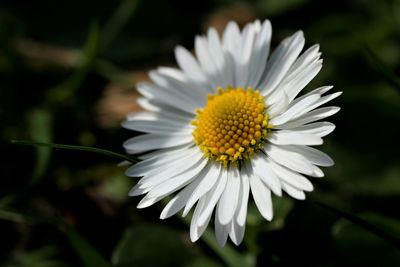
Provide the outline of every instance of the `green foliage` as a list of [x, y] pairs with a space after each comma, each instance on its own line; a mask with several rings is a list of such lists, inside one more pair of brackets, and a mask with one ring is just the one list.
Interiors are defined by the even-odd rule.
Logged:
[[67, 267], [68, 265], [56, 259], [55, 258], [60, 251], [54, 246], [50, 245], [34, 250], [24, 253], [22, 253], [14, 258], [11, 263], [7, 264], [6, 267]]
[[[34, 110], [30, 115], [29, 120], [31, 131], [32, 140], [39, 142], [50, 143], [52, 142], [52, 116], [50, 112], [46, 110]], [[45, 172], [51, 157], [51, 149], [41, 146], [36, 146], [36, 162], [35, 167], [32, 173], [32, 179], [31, 184], [35, 183], [42, 177]]]
[[183, 266], [188, 262], [193, 255], [189, 249], [185, 246], [182, 233], [161, 225], [138, 225], [126, 230], [115, 250], [112, 257], [112, 263], [117, 267], [144, 266], [142, 267], [163, 266]]
[[[132, 0], [110, 1], [19, 1], [3, 0], [0, 9], [0, 143], [4, 157], [0, 163], [1, 178], [0, 191], [0, 266], [15, 267], [117, 266], [211, 266], [400, 266], [399, 239], [400, 231], [398, 207], [400, 192], [399, 140], [400, 90], [400, 0], [366, 1], [269, 0], [235, 1], [144, 1]], [[273, 26], [272, 49], [286, 36], [299, 29], [305, 31], [306, 47], [319, 42], [325, 66], [306, 91], [329, 83], [345, 93], [332, 104], [342, 107], [341, 112], [332, 118], [337, 128], [321, 148], [335, 159], [335, 166], [324, 170], [326, 178], [312, 180], [315, 188], [307, 197], [322, 204], [323, 208], [283, 196], [274, 198], [274, 218], [272, 222], [264, 221], [250, 199], [245, 239], [239, 248], [229, 244], [223, 249], [217, 245], [211, 223], [202, 239], [195, 243], [189, 242], [188, 223], [190, 216], [182, 219], [178, 216], [164, 221], [157, 220], [162, 206], [157, 205], [145, 210], [136, 210], [137, 198], [127, 198], [130, 186], [138, 180], [124, 177], [124, 169], [115, 165], [119, 160], [133, 164], [139, 159], [115, 151], [122, 151], [121, 142], [135, 134], [116, 127], [105, 128], [98, 120], [99, 103], [104, 100], [112, 102], [102, 112], [107, 115], [124, 110], [123, 96], [118, 98], [118, 90], [135, 94], [135, 85], [141, 73], [158, 66], [174, 66], [173, 51], [177, 43], [193, 49], [193, 36], [202, 32], [211, 21], [223, 23], [231, 17], [244, 18], [228, 12], [237, 4], [249, 7], [259, 19], [269, 18]], [[57, 215], [72, 225], [58, 224]], [[32, 150], [15, 144], [33, 146]], [[123, 117], [116, 117], [116, 126]]]
[[92, 147], [81, 146], [71, 145], [60, 144], [48, 143], [36, 142], [24, 140], [12, 140], [12, 143], [15, 144], [22, 145], [26, 145], [38, 147], [44, 147], [57, 148], [67, 150], [82, 151], [94, 153], [101, 154], [113, 157], [118, 159], [123, 160], [130, 162], [136, 162], [136, 159], [133, 158], [124, 154], [120, 154], [115, 152], [103, 149]]
[[[357, 226], [361, 224], [353, 224], [345, 220], [340, 220], [332, 227], [332, 233], [337, 246], [337, 253], [343, 257], [348, 258], [348, 264], [368, 266], [398, 266], [400, 263], [400, 254], [398, 248], [393, 247], [386, 243], [376, 235], [371, 234], [371, 232]], [[378, 220], [381, 225], [392, 225], [389, 227], [384, 227], [389, 231], [393, 231], [393, 225], [397, 232], [396, 235], [399, 236], [399, 232], [400, 226], [398, 221], [371, 213], [361, 216], [366, 220], [374, 221], [376, 223]]]
[[84, 266], [85, 267], [111, 267], [112, 265], [101, 256], [92, 245], [87, 242], [72, 226], [66, 223], [62, 223], [65, 229], [65, 233], [71, 246], [79, 256]]
[[[361, 218], [328, 205], [324, 203], [318, 202], [316, 202], [318, 205], [336, 214], [340, 217], [342, 217], [348, 220], [354, 224], [365, 229], [367, 231], [373, 234], [396, 247], [400, 250], [400, 239], [398, 236], [399, 229], [397, 229], [395, 234], [389, 233]], [[383, 223], [384, 225], [389, 224], [389, 220], [386, 224], [384, 219], [380, 219], [382, 225]]]

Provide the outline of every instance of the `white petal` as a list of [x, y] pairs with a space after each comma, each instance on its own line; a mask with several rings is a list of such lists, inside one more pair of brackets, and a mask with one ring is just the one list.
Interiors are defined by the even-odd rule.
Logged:
[[151, 121], [157, 121], [168, 122], [173, 121], [174, 123], [185, 124], [190, 123], [190, 121], [194, 119], [194, 116], [183, 112], [169, 112], [163, 109], [162, 113], [158, 112], [145, 111], [129, 113], [127, 116], [127, 121], [144, 121], [142, 120]]
[[170, 78], [171, 79], [175, 81], [180, 88], [180, 90], [187, 91], [191, 91], [187, 93], [198, 95], [197, 96], [203, 99], [205, 95], [206, 94], [210, 93], [210, 86], [206, 80], [206, 82], [196, 81], [192, 80], [191, 78], [186, 75], [179, 69], [163, 66], [165, 67], [158, 67], [157, 70], [159, 73]]
[[276, 127], [276, 128], [281, 129], [289, 129], [304, 125], [305, 124], [316, 121], [320, 120], [333, 115], [339, 111], [341, 109], [338, 107], [324, 107], [312, 111], [305, 114], [298, 118], [292, 120], [284, 124], [277, 126]]
[[236, 22], [230, 21], [227, 26], [224, 32], [223, 37], [223, 47], [232, 54], [235, 54], [238, 44], [239, 46], [240, 38], [240, 31], [238, 26]]
[[265, 74], [264, 78], [259, 87], [264, 95], [268, 94], [273, 91], [276, 87], [282, 80], [293, 63], [296, 59], [300, 53], [304, 45], [304, 37], [302, 32], [298, 31], [290, 37], [285, 39], [273, 53], [270, 59], [267, 63]]
[[137, 90], [143, 95], [149, 99], [162, 104], [175, 108], [177, 108], [189, 113], [193, 113], [197, 106], [191, 99], [181, 94], [177, 94], [172, 91], [165, 90], [168, 88], [162, 88], [154, 84], [150, 83], [139, 83], [137, 86]]
[[304, 200], [306, 198], [305, 193], [301, 190], [294, 187], [284, 182], [282, 182], [282, 187], [287, 194], [294, 198], [298, 200]]
[[314, 134], [320, 137], [323, 137], [329, 134], [335, 129], [335, 125], [333, 123], [327, 122], [315, 122], [317, 123], [313, 123], [297, 127], [290, 129], [290, 131], [295, 131], [301, 133]]
[[208, 78], [209, 81], [214, 88], [216, 88], [220, 85], [222, 81], [215, 64], [211, 58], [206, 39], [204, 37], [196, 36], [195, 41], [195, 49], [196, 55], [202, 69]]
[[147, 195], [138, 203], [137, 208], [140, 209], [146, 208], [154, 204], [162, 199], [162, 197], [156, 198], [149, 198]]
[[206, 223], [203, 224], [205, 225], [198, 225], [198, 219], [200, 215], [206, 204], [206, 198], [204, 197], [202, 198], [201, 198], [196, 206], [195, 210], [193, 214], [190, 226], [190, 237], [192, 242], [194, 242], [198, 240], [204, 232], [207, 227], [208, 224], [211, 217], [211, 215], [206, 219]]
[[135, 186], [131, 188], [128, 194], [128, 196], [138, 196], [146, 193], [151, 189], [147, 188], [142, 188], [141, 189], [140, 184], [136, 184]]
[[159, 184], [153, 188], [149, 191], [148, 195], [150, 198], [154, 198], [158, 197], [165, 196], [181, 188], [190, 182], [195, 178], [196, 178], [206, 165], [208, 160], [206, 159], [202, 159], [197, 165], [190, 169], [160, 184]]
[[172, 68], [166, 67], [160, 67], [155, 71], [151, 71], [150, 76], [155, 83], [171, 92], [174, 92], [174, 94], [180, 94], [184, 95], [186, 99], [198, 106], [203, 106], [207, 101], [206, 95], [209, 89], [203, 88], [204, 86], [199, 87], [197, 82], [186, 79], [183, 73], [179, 73], [181, 72]]
[[322, 66], [322, 60], [319, 60], [321, 53], [317, 51], [319, 50], [319, 45], [314, 45], [305, 51], [293, 64], [289, 70], [286, 77], [283, 80], [280, 85], [281, 89], [286, 90], [291, 102], [295, 98], [300, 91], [311, 81], [320, 70]]
[[250, 180], [251, 191], [255, 202], [257, 207], [261, 214], [266, 220], [271, 221], [273, 217], [273, 212], [271, 196], [271, 192], [261, 181], [257, 176], [253, 175], [251, 175], [249, 180]]
[[267, 138], [271, 143], [279, 145], [320, 145], [324, 142], [321, 138], [316, 135], [293, 132], [285, 131], [287, 132], [277, 131], [273, 131]]
[[197, 61], [191, 53], [184, 48], [180, 46], [179, 46], [175, 48], [175, 56], [177, 60], [178, 64], [184, 73], [191, 79], [195, 81], [201, 82], [205, 82], [208, 80], [207, 79], [199, 65]]
[[216, 213], [216, 217], [220, 224], [226, 225], [232, 220], [235, 213], [238, 202], [239, 197], [240, 183], [240, 179], [239, 172], [236, 166], [227, 170], [228, 175], [227, 179], [227, 183], [225, 188], [218, 202]]
[[214, 209], [214, 208], [218, 201], [226, 186], [227, 180], [227, 171], [223, 169], [220, 174], [218, 181], [212, 190], [211, 190], [206, 194], [207, 198], [206, 199], [206, 205], [199, 217], [198, 221], [198, 225], [204, 225], [207, 221], [207, 220], [212, 213]]
[[313, 190], [313, 186], [311, 182], [299, 173], [292, 171], [272, 161], [271, 162], [271, 167], [281, 180], [281, 182], [284, 182], [297, 188], [306, 191], [311, 191]]
[[[185, 144], [168, 148], [166, 148], [155, 150], [138, 155], [138, 157], [144, 161], [152, 159], [157, 160], [167, 156], [167, 155], [172, 156], [176, 155], [177, 152], [179, 152], [190, 149], [195, 149], [196, 146], [192, 143], [188, 143], [190, 144]], [[142, 163], [142, 161], [140, 162], [139, 162], [132, 166], [136, 166], [138, 164]], [[199, 151], [201, 150], [196, 150]]]
[[311, 147], [305, 146], [285, 146], [284, 148], [302, 155], [308, 160], [312, 163], [319, 166], [329, 167], [334, 165], [334, 162], [331, 157], [330, 157], [326, 154], [323, 152]]
[[288, 74], [285, 78], [286, 81], [292, 79], [296, 74], [301, 73], [304, 68], [308, 66], [314, 62], [318, 60], [321, 54], [319, 51], [319, 46], [320, 45], [316, 44], [309, 48], [303, 53], [297, 59], [293, 64], [290, 69], [289, 68]]
[[124, 142], [123, 147], [131, 153], [138, 153], [147, 151], [155, 149], [167, 148], [181, 145], [193, 142], [193, 138], [191, 135], [183, 136], [169, 136], [153, 134], [146, 134], [131, 138]]
[[150, 171], [145, 174], [145, 176], [137, 183], [141, 184], [141, 188], [153, 187], [162, 183], [190, 169], [195, 167], [198, 163], [202, 161], [203, 153], [196, 153], [184, 159], [180, 159], [179, 161], [169, 163], [159, 167], [159, 168]]
[[149, 111], [157, 112], [160, 111], [160, 107], [158, 106], [149, 99], [145, 97], [139, 97], [137, 100], [138, 105], [143, 109]]
[[284, 112], [289, 104], [289, 99], [285, 91], [283, 90], [276, 90], [272, 95], [268, 97], [267, 109], [269, 110], [267, 112], [271, 119], [272, 118], [276, 117]]
[[261, 78], [267, 62], [267, 58], [269, 54], [271, 40], [272, 30], [271, 24], [269, 20], [265, 20], [261, 27], [261, 28], [257, 35], [256, 34], [254, 45], [251, 62], [249, 67], [250, 69], [249, 73], [250, 77], [249, 76], [248, 83], [250, 87], [256, 88]]
[[253, 48], [254, 41], [255, 37], [255, 30], [252, 24], [248, 24], [244, 30], [242, 34], [242, 40], [240, 48], [240, 53], [237, 57], [236, 63], [235, 84], [238, 87], [244, 87], [248, 85], [249, 71], [249, 65]]
[[222, 225], [217, 218], [217, 215], [214, 220], [215, 224], [215, 233], [217, 241], [218, 244], [222, 247], [224, 247], [226, 243], [229, 231], [228, 230], [229, 225]]
[[208, 172], [204, 174], [205, 176], [201, 181], [194, 191], [192, 193], [188, 200], [183, 213], [183, 216], [186, 216], [189, 211], [193, 206], [199, 198], [200, 198], [213, 188], [219, 177], [221, 172], [221, 165], [216, 163], [212, 163], [210, 167]]
[[227, 52], [223, 48], [217, 32], [214, 28], [210, 28], [207, 35], [208, 39], [208, 49], [211, 57], [218, 71], [219, 75], [221, 77], [219, 86], [224, 88], [228, 86], [233, 84], [233, 72], [231, 67], [232, 63], [227, 56]]
[[249, 182], [249, 178], [246, 172], [243, 168], [240, 172], [241, 185], [238, 203], [238, 207], [236, 213], [236, 221], [239, 226], [243, 226], [244, 227], [246, 222], [247, 212], [249, 194], [250, 186]]
[[324, 175], [323, 171], [319, 168], [317, 166], [313, 165], [313, 169], [314, 169], [313, 173], [310, 175], [308, 176], [320, 178], [325, 176]]
[[310, 175], [314, 172], [313, 166], [306, 158], [301, 155], [297, 153], [291, 152], [283, 149], [279, 146], [267, 143], [264, 147], [264, 150], [270, 158], [279, 164], [298, 172]]
[[285, 112], [277, 117], [272, 119], [270, 122], [273, 125], [280, 125], [286, 123], [307, 107], [316, 102], [320, 97], [319, 95], [311, 95], [306, 98], [292, 106]]
[[173, 162], [179, 159], [186, 158], [196, 153], [200, 153], [197, 147], [191, 147], [184, 145], [186, 146], [180, 146], [176, 147], [157, 150], [157, 155], [155, 152], [151, 152], [149, 156], [143, 160], [131, 166], [126, 170], [125, 174], [130, 177], [139, 177], [144, 175], [150, 171], [161, 166], [170, 162]]
[[176, 195], [165, 207], [162, 212], [160, 216], [161, 220], [169, 217], [175, 214], [185, 206], [195, 190], [198, 188], [199, 184], [205, 180], [204, 178], [205, 178], [204, 174], [208, 173], [210, 170], [210, 162], [208, 167], [207, 165], [193, 182], [192, 182]]
[[238, 246], [242, 241], [244, 237], [245, 230], [245, 226], [241, 225], [239, 225], [234, 219], [229, 225], [229, 235], [234, 244]]
[[290, 105], [293, 105], [305, 98], [309, 96], [314, 94], [322, 96], [324, 94], [333, 88], [333, 86], [322, 86], [307, 93], [299, 97], [298, 97], [291, 102]]
[[252, 175], [252, 172], [260, 178], [269, 189], [277, 195], [280, 196], [282, 195], [281, 189], [280, 182], [279, 178], [276, 175], [271, 169], [269, 165], [269, 161], [264, 155], [260, 154], [261, 155], [255, 156], [251, 159], [251, 162], [252, 168], [250, 168], [246, 164], [247, 171], [249, 175]]
[[304, 89], [305, 86], [309, 84], [312, 79], [318, 74], [322, 67], [322, 60], [319, 60], [305, 67], [301, 72], [297, 74], [283, 86], [282, 85], [282, 89], [286, 91], [289, 97], [290, 102], [297, 96], [299, 92]]
[[143, 97], [140, 97], [137, 101], [138, 104], [145, 110], [153, 112], [174, 114], [175, 115], [179, 115], [190, 118], [194, 118], [195, 114], [195, 112], [193, 111], [187, 112], [184, 110], [174, 106], [169, 105], [164, 103], [158, 102], [154, 99], [147, 98]]
[[231, 21], [228, 24], [224, 32], [222, 40], [222, 45], [224, 52], [226, 65], [225, 66], [225, 71], [228, 85], [236, 86], [234, 83], [235, 69], [236, 68], [235, 63], [234, 56], [239, 53], [240, 43], [240, 31], [238, 26], [236, 23]]
[[[150, 78], [157, 87], [155, 88], [163, 90], [169, 93], [174, 96], [178, 96], [184, 100], [189, 102], [195, 106], [196, 106], [202, 103], [195, 100], [198, 96], [195, 91], [187, 90], [187, 87], [182, 80], [176, 80], [177, 76], [173, 77], [164, 73], [166, 71], [152, 70], [148, 73]], [[156, 96], [151, 96], [154, 98]]]
[[338, 92], [322, 97], [317, 101], [305, 109], [303, 110], [302, 114], [299, 114], [299, 116], [304, 114], [332, 100], [336, 98], [342, 94], [342, 92]]
[[124, 121], [122, 124], [123, 127], [132, 130], [162, 135], [190, 135], [195, 127], [189, 123], [185, 124], [179, 123], [172, 121], [168, 122], [158, 121], [149, 121], [143, 120], [141, 121], [138, 120], [134, 121]]

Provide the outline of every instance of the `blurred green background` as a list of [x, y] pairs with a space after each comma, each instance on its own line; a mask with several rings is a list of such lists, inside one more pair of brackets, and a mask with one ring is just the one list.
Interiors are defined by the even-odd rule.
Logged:
[[[400, 0], [319, 1], [315, 0], [256, 0], [245, 2], [229, 0], [194, 0], [50, 1], [1, 0], [0, 5], [0, 134], [2, 158], [0, 165], [0, 265], [11, 267], [53, 267], [76, 266], [94, 267], [196, 266], [400, 266], [400, 248], [315, 203], [322, 202], [359, 217], [383, 230], [395, 241], [400, 239], [400, 80]], [[315, 189], [304, 202], [291, 200], [288, 196], [274, 198], [275, 219], [270, 223], [263, 220], [252, 203], [249, 209], [248, 223], [244, 243], [238, 247], [227, 246], [223, 249], [217, 248], [211, 228], [203, 239], [194, 244], [190, 243], [187, 222], [176, 216], [163, 222], [158, 219], [163, 203], [144, 210], [135, 209], [140, 198], [128, 198], [127, 193], [135, 181], [124, 176], [124, 167], [117, 167], [118, 159], [92, 153], [13, 145], [10, 140], [30, 140], [98, 147], [122, 153], [121, 143], [134, 134], [119, 127], [126, 113], [137, 110], [135, 83], [147, 79], [146, 72], [160, 65], [175, 65], [173, 49], [178, 43], [192, 49], [195, 34], [203, 33], [211, 25], [221, 31], [229, 20], [236, 20], [241, 26], [257, 18], [271, 20], [273, 27], [273, 48], [286, 36], [299, 29], [305, 32], [307, 46], [320, 43], [325, 65], [320, 74], [307, 88], [312, 89], [322, 85], [332, 84], [345, 93], [334, 103], [343, 109], [331, 119], [338, 127], [321, 148], [335, 159], [337, 165], [326, 170], [326, 178], [314, 181]]]

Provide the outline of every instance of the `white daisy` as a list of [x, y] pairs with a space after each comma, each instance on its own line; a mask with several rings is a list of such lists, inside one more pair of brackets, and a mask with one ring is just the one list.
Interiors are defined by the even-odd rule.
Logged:
[[301, 30], [283, 40], [269, 58], [271, 38], [271, 23], [267, 20], [262, 23], [258, 21], [248, 24], [241, 32], [234, 21], [228, 24], [221, 39], [214, 28], [209, 29], [206, 36], [197, 36], [195, 40], [195, 57], [183, 47], [177, 47], [175, 53], [179, 68], [161, 67], [150, 72], [152, 83], [143, 83], [136, 85], [143, 97], [139, 99], [139, 104], [148, 111], [131, 114], [123, 124], [124, 128], [147, 133], [127, 140], [123, 145], [129, 154], [141, 154], [142, 161], [130, 167], [125, 173], [132, 177], [142, 177], [138, 183], [130, 192], [131, 196], [146, 194], [137, 207], [145, 208], [173, 193], [179, 191], [164, 208], [160, 217], [165, 219], [183, 209], [183, 217], [195, 206], [190, 227], [190, 239], [195, 242], [203, 234], [215, 210], [214, 220], [216, 238], [221, 246], [225, 245], [228, 235], [237, 246], [243, 240], [250, 191], [262, 216], [269, 221], [273, 218], [271, 192], [282, 197], [282, 190], [295, 199], [305, 199], [305, 192], [313, 191], [313, 185], [305, 176], [320, 177], [324, 175], [319, 166], [330, 166], [334, 164], [329, 156], [311, 147], [323, 143], [322, 138], [332, 132], [335, 127], [332, 123], [318, 121], [339, 112], [339, 107], [319, 107], [341, 94], [340, 92], [323, 96], [332, 86], [321, 87], [301, 96], [296, 97], [321, 69], [322, 63], [318, 45], [314, 45], [301, 54], [305, 41]]

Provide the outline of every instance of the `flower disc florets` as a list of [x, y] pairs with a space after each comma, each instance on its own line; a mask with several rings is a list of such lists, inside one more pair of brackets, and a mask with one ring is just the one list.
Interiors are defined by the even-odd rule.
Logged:
[[194, 140], [206, 156], [221, 162], [226, 166], [230, 163], [234, 163], [239, 160], [246, 159], [257, 150], [260, 149], [269, 131], [268, 124], [268, 117], [263, 96], [257, 91], [252, 90], [252, 88], [237, 88], [229, 87], [225, 89], [219, 88], [217, 94], [208, 96], [208, 101], [205, 107], [201, 110], [197, 110], [197, 115], [193, 123], [196, 127], [193, 133]]

